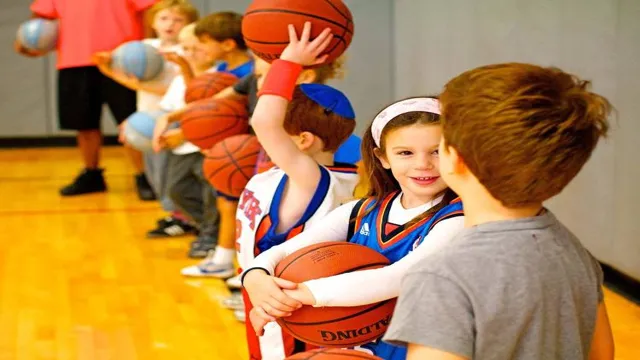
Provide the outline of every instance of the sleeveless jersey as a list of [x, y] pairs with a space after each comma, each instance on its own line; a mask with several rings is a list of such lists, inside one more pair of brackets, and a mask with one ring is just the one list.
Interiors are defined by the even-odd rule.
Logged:
[[[280, 168], [273, 168], [251, 178], [240, 198], [236, 214], [236, 247], [240, 268], [247, 268], [256, 256], [274, 246], [278, 245], [302, 232], [305, 227], [321, 220], [332, 210], [353, 198], [353, 192], [358, 180], [355, 166], [337, 163], [333, 168], [320, 166], [321, 178], [314, 194], [302, 216], [288, 231], [278, 234], [276, 230], [279, 222], [279, 211], [288, 177]], [[281, 328], [274, 322], [267, 324], [263, 337], [257, 337], [251, 326], [249, 316], [252, 306], [246, 292], [243, 291], [245, 304], [247, 335], [251, 360], [281, 360], [295, 353], [310, 349], [307, 345], [282, 332]]]
[[[431, 216], [412, 224], [398, 225], [389, 223], [388, 220], [392, 202], [402, 193], [394, 192], [379, 202], [372, 198], [361, 199], [354, 207], [351, 214], [348, 236], [349, 242], [355, 243], [369, 247], [384, 255], [393, 263], [403, 258], [418, 246], [436, 224], [443, 220], [463, 215], [462, 203], [458, 197]], [[356, 349], [373, 354], [386, 360], [406, 360], [406, 347], [388, 344], [379, 339]]]

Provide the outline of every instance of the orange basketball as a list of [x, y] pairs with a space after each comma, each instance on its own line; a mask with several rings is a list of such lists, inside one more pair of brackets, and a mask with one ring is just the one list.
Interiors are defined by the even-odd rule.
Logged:
[[341, 55], [350, 45], [354, 31], [354, 27], [352, 15], [348, 7], [340, 0], [254, 0], [245, 11], [242, 23], [242, 33], [246, 43], [253, 53], [268, 62], [278, 59], [280, 55], [289, 42], [288, 24], [294, 25], [298, 34], [301, 34], [304, 24], [307, 20], [312, 23], [311, 38], [315, 38], [327, 27], [332, 29], [333, 38], [325, 52], [328, 56], [327, 63], [331, 62]]
[[302, 353], [299, 353], [285, 359], [286, 360], [335, 360], [384, 360], [378, 357], [361, 351], [341, 349], [322, 348]]
[[[396, 300], [391, 299], [378, 303], [352, 307], [327, 307], [317, 308], [310, 306], [304, 306], [288, 317], [280, 318], [278, 322], [282, 328], [293, 336], [304, 342], [324, 347], [346, 347], [364, 344], [380, 338], [385, 332], [389, 324]], [[372, 249], [364, 246], [347, 242], [323, 242], [299, 250], [288, 256], [279, 263], [275, 270], [275, 276], [298, 283], [306, 281], [350, 272], [383, 267], [391, 264], [386, 257]]]
[[221, 140], [231, 136], [246, 133], [248, 130], [248, 114], [246, 108], [243, 103], [225, 99], [207, 99], [201, 100], [190, 105], [180, 119], [180, 125], [186, 139], [197, 146], [201, 149], [208, 149], [212, 147]]
[[238, 79], [235, 75], [227, 72], [215, 72], [213, 73], [206, 73], [198, 76], [191, 80], [187, 85], [185, 93], [185, 102], [189, 103], [200, 100], [210, 98], [222, 90], [236, 83]]
[[257, 158], [261, 148], [259, 143], [256, 137], [248, 134], [243, 134], [227, 138], [214, 145], [210, 150], [206, 151], [203, 167], [204, 175], [214, 188], [219, 192], [232, 197], [238, 198], [241, 194], [250, 178], [253, 176]]

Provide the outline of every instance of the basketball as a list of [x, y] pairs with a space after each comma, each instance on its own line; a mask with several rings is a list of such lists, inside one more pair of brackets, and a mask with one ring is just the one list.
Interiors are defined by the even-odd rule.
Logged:
[[136, 149], [145, 152], [152, 151], [152, 138], [156, 120], [162, 113], [161, 111], [148, 113], [146, 112], [136, 112], [127, 118], [124, 130], [124, 135], [126, 143]]
[[326, 63], [330, 63], [340, 56], [349, 46], [353, 37], [354, 29], [352, 14], [342, 0], [254, 0], [245, 11], [242, 23], [242, 33], [246, 43], [253, 53], [268, 62], [278, 59], [289, 42], [288, 25], [292, 23], [300, 36], [305, 22], [309, 21], [312, 25], [311, 40], [316, 37], [327, 27], [332, 29], [333, 39], [324, 54], [329, 54]]
[[191, 104], [185, 111], [180, 120], [180, 125], [186, 139], [201, 149], [209, 149], [222, 140], [231, 136], [247, 133], [248, 129], [248, 115], [246, 107], [241, 102], [224, 99], [215, 100], [211, 99], [206, 99]]
[[239, 198], [247, 183], [253, 175], [257, 158], [261, 148], [259, 143], [256, 137], [248, 134], [243, 134], [230, 137], [223, 140], [218, 143], [205, 153], [205, 159], [203, 163], [203, 171], [205, 176], [212, 186], [219, 192], [235, 198]]
[[57, 21], [49, 20], [40, 18], [36, 18], [23, 22], [19, 27], [17, 33], [17, 39], [25, 48], [36, 51], [45, 52], [50, 51], [56, 48], [58, 39], [58, 25]]
[[213, 73], [205, 73], [191, 80], [187, 85], [185, 95], [185, 102], [190, 103], [199, 100], [210, 98], [222, 90], [234, 84], [239, 79], [231, 73], [225, 72], [215, 72]]
[[157, 49], [152, 46], [141, 41], [131, 41], [121, 45], [114, 50], [112, 54], [112, 60], [111, 65], [114, 70], [117, 70], [133, 76], [142, 81], [148, 81], [158, 77], [164, 68], [164, 59]]
[[[304, 306], [288, 317], [277, 319], [282, 328], [293, 336], [304, 342], [324, 347], [346, 347], [364, 344], [379, 338], [384, 334], [390, 322], [396, 300], [395, 298], [378, 303], [352, 307], [327, 307], [317, 308], [310, 306]], [[389, 260], [381, 254], [370, 248], [360, 245], [347, 242], [323, 242], [299, 250], [288, 256], [279, 263], [274, 272], [275, 276], [298, 283], [310, 280], [356, 271], [379, 268], [390, 264]]]
[[384, 360], [378, 357], [361, 351], [342, 349], [323, 348], [301, 353], [299, 353], [285, 359], [286, 360], [335, 360]]

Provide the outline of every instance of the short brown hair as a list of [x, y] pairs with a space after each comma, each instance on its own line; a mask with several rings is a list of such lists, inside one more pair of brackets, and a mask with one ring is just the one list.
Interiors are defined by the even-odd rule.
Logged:
[[353, 133], [356, 124], [355, 119], [349, 119], [329, 111], [306, 96], [298, 85], [295, 90], [292, 100], [289, 104], [283, 126], [286, 132], [291, 135], [298, 135], [303, 132], [309, 132], [320, 138], [324, 144], [324, 151], [335, 152], [344, 141]]
[[152, 38], [157, 36], [151, 27], [156, 16], [158, 12], [162, 10], [175, 7], [182, 14], [187, 18], [187, 24], [192, 23], [198, 20], [199, 16], [199, 12], [189, 1], [185, 0], [161, 0], [153, 5], [145, 14], [146, 22]]
[[442, 109], [443, 134], [446, 145], [455, 148], [469, 169], [492, 196], [508, 207], [519, 207], [541, 203], [557, 194], [575, 177], [591, 155], [600, 137], [606, 136], [609, 126], [607, 120], [612, 108], [607, 99], [590, 91], [590, 83], [555, 68], [545, 68], [528, 64], [508, 63], [480, 67], [466, 72], [449, 81], [440, 97]]
[[234, 41], [238, 49], [245, 50], [247, 49], [241, 30], [242, 15], [234, 12], [218, 12], [205, 16], [197, 22], [195, 33], [197, 37], [205, 36], [205, 35], [216, 41], [221, 42], [230, 39]]

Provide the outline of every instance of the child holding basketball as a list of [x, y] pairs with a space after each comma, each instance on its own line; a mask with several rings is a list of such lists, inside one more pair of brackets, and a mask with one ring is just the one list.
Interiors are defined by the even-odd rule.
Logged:
[[[218, 254], [216, 258], [214, 253], [200, 264], [183, 269], [182, 273], [186, 276], [196, 276], [225, 278], [233, 275], [233, 257], [235, 253], [235, 237], [232, 230], [230, 234], [220, 235], [219, 241], [216, 252]], [[243, 100], [243, 91], [247, 92], [249, 114], [252, 115], [257, 102], [258, 88], [258, 80], [263, 80], [269, 69], [269, 63], [257, 58], [254, 73], [240, 80], [237, 84], [215, 95], [214, 98], [226, 98]], [[323, 84], [328, 80], [338, 75], [343, 61], [338, 61], [311, 69], [304, 69], [298, 76], [296, 83], [300, 84], [319, 83]], [[234, 219], [238, 201], [227, 197], [218, 197], [221, 220], [226, 217]], [[258, 164], [256, 171], [258, 173], [266, 171], [274, 165], [269, 160], [269, 165]], [[226, 252], [227, 256], [221, 257]], [[225, 213], [222, 208], [227, 209]], [[235, 225], [231, 229], [235, 229]]]
[[[107, 104], [118, 125], [136, 111], [136, 93], [102, 74], [92, 59], [93, 53], [114, 49], [123, 42], [142, 38], [144, 26], [142, 20], [144, 12], [157, 0], [34, 0], [30, 6], [33, 16], [57, 20], [59, 37], [57, 44], [57, 103], [59, 126], [61, 130], [76, 130], [78, 147], [82, 156], [84, 168], [72, 182], [60, 190], [61, 196], [73, 196], [106, 191], [107, 189], [100, 163], [100, 150], [102, 142], [101, 119], [103, 105]], [[153, 198], [153, 193], [143, 173], [142, 154], [134, 149], [126, 149], [136, 170], [135, 180], [138, 196], [143, 199]], [[32, 57], [46, 54], [41, 52], [29, 51], [16, 39], [15, 50], [21, 54]]]
[[[174, 154], [184, 153], [187, 157], [170, 156], [168, 192], [175, 204], [188, 214], [199, 225], [200, 233], [197, 239], [192, 242], [189, 252], [189, 257], [205, 257], [209, 251], [214, 249], [217, 242], [219, 219], [216, 203], [215, 191], [209, 185], [202, 174], [202, 163], [204, 158], [199, 148], [190, 143], [185, 143], [179, 128], [167, 129], [168, 123], [177, 120], [173, 113], [158, 119], [154, 133], [154, 147], [158, 150], [163, 147], [173, 147]], [[189, 39], [198, 55], [203, 61], [199, 66], [191, 66], [179, 57], [174, 55], [176, 61], [182, 65], [183, 75], [173, 87], [174, 91], [172, 98], [177, 101], [165, 110], [175, 112], [185, 107], [184, 96], [187, 80], [207, 71], [226, 71], [240, 78], [253, 70], [253, 61], [248, 55], [240, 32], [242, 16], [231, 12], [221, 12], [209, 15], [197, 22]], [[217, 66], [212, 66], [218, 61], [223, 61]], [[217, 51], [212, 50], [217, 45]]]
[[[357, 179], [354, 166], [333, 167], [333, 153], [352, 132], [355, 126], [353, 110], [347, 98], [340, 92], [328, 86], [319, 84], [295, 85], [302, 68], [300, 63], [309, 64], [309, 58], [316, 59], [330, 34], [326, 31], [312, 42], [308, 42], [310, 24], [306, 24], [301, 41], [304, 47], [294, 40], [279, 60], [274, 61], [264, 81], [252, 120], [252, 125], [261, 144], [277, 166], [263, 173], [255, 175], [248, 183], [240, 199], [236, 215], [236, 245], [240, 266], [245, 268], [255, 255], [285, 241], [317, 221], [346, 199], [351, 198]], [[298, 351], [304, 351], [304, 345], [275, 327], [269, 330], [265, 336], [258, 339], [248, 323], [247, 333], [251, 359], [282, 359]], [[246, 312], [251, 311], [251, 303], [245, 298]]]
[[602, 290], [603, 275], [598, 263], [571, 232], [542, 203], [562, 191], [587, 162], [600, 137], [607, 135], [611, 106], [607, 100], [589, 90], [589, 83], [555, 68], [547, 68], [526, 64], [511, 63], [486, 66], [467, 71], [448, 82], [442, 95], [443, 136], [440, 146], [440, 165], [443, 177], [464, 201], [466, 215], [465, 228], [447, 247], [411, 269], [402, 282], [399, 301], [385, 339], [408, 345], [408, 359], [613, 359], [614, 347]]
[[[199, 15], [197, 10], [187, 0], [163, 0], [151, 7], [148, 14], [151, 21], [151, 26], [156, 37], [142, 40], [162, 52], [182, 52], [177, 36], [184, 26], [197, 20]], [[158, 227], [148, 232], [147, 237], [163, 237], [178, 236], [195, 230], [175, 207], [167, 194], [166, 187], [168, 151], [156, 152], [147, 152], [143, 154], [144, 160], [145, 174], [162, 206], [170, 215], [158, 221]], [[160, 111], [160, 103], [170, 83], [180, 72], [180, 66], [167, 61], [163, 72], [157, 79], [146, 82], [140, 82], [134, 77], [113, 70], [110, 66], [111, 54], [107, 52], [94, 54], [94, 59], [102, 73], [127, 87], [137, 91], [137, 110], [147, 112]], [[124, 132], [126, 120], [119, 127], [119, 140], [125, 142]]]
[[[255, 306], [252, 318], [256, 332], [261, 333], [264, 325], [276, 317], [286, 316], [299, 304], [319, 306], [356, 306], [379, 302], [398, 296], [402, 276], [423, 257], [440, 249], [463, 227], [462, 204], [442, 180], [438, 168], [438, 146], [441, 135], [439, 100], [429, 97], [418, 97], [397, 102], [383, 109], [374, 119], [363, 138], [364, 173], [370, 174], [371, 187], [367, 198], [347, 203], [326, 216], [322, 222], [283, 244], [273, 248], [259, 256], [245, 273], [244, 286]], [[269, 276], [282, 259], [299, 249], [316, 243], [328, 241], [347, 241], [371, 247], [386, 256], [393, 264], [383, 268], [354, 272], [298, 284], [296, 290], [280, 291], [295, 288], [295, 284]], [[405, 359], [407, 349], [380, 342], [362, 346], [373, 354], [386, 359]]]

